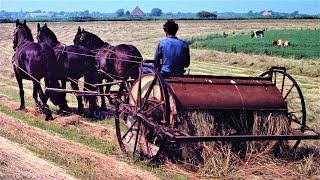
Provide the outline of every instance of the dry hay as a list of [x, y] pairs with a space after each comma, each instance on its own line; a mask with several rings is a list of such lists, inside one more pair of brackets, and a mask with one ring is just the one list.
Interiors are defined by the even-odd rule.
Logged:
[[[179, 129], [193, 136], [212, 136], [235, 135], [281, 135], [290, 134], [290, 126], [287, 118], [284, 113], [270, 111], [266, 112], [254, 111], [196, 111], [185, 111], [183, 114], [179, 116], [180, 121]], [[282, 153], [287, 151], [287, 143], [283, 141], [267, 141], [231, 142], [219, 142], [214, 142], [182, 143], [179, 147], [179, 153], [173, 155], [175, 160], [182, 162], [187, 169], [198, 172], [200, 175], [209, 174], [220, 176], [228, 173], [240, 165], [245, 160], [253, 156], [259, 156], [266, 153], [273, 152]]]

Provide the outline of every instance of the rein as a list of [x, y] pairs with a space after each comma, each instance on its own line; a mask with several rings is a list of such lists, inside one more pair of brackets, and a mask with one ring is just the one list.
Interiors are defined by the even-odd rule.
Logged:
[[15, 50], [21, 48], [21, 50], [25, 48], [25, 47], [31, 43], [34, 43], [31, 41], [26, 39], [24, 40], [15, 47]]
[[44, 85], [37, 79], [27, 72], [22, 68], [20, 67], [13, 61], [13, 63], [12, 63], [15, 67], [19, 69], [26, 74], [32, 79], [37, 82], [41, 85], [45, 87], [46, 89], [46, 86]]

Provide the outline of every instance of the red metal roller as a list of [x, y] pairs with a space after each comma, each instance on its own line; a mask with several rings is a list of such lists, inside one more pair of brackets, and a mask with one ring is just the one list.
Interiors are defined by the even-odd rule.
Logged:
[[223, 110], [237, 110], [235, 109], [244, 110], [286, 110], [286, 106], [282, 96], [278, 88], [272, 83], [270, 79], [265, 78], [235, 77], [193, 76], [186, 76], [182, 77], [174, 77], [165, 80], [174, 93], [184, 109], [201, 109], [208, 110], [212, 109]]

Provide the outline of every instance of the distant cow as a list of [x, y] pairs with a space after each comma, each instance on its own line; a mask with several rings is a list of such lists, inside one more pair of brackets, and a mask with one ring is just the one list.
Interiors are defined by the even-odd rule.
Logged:
[[284, 40], [281, 39], [277, 40], [273, 40], [272, 43], [273, 46], [290, 46], [290, 42], [288, 40]]
[[265, 29], [261, 30], [256, 30], [252, 33], [251, 37], [254, 38], [252, 37], [258, 38], [256, 37], [260, 36], [260, 38], [264, 37], [264, 33]]

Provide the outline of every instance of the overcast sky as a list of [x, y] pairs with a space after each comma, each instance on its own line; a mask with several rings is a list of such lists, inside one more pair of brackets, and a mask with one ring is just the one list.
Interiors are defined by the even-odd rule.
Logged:
[[310, 14], [320, 14], [320, 0], [117, 0], [44, 0], [0, 0], [0, 10], [13, 11], [32, 11], [40, 9], [46, 11], [81, 11], [88, 10], [91, 12], [95, 11], [112, 13], [119, 9], [123, 8], [126, 11], [131, 11], [138, 5], [143, 12], [150, 12], [152, 8], [159, 8], [164, 12], [198, 12], [202, 10], [213, 12], [213, 11], [222, 12], [247, 12], [251, 10], [258, 12], [265, 10], [271, 10], [279, 12], [292, 12], [297, 10], [301, 13]]

